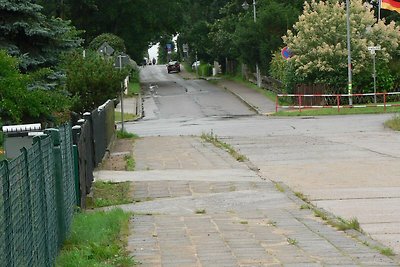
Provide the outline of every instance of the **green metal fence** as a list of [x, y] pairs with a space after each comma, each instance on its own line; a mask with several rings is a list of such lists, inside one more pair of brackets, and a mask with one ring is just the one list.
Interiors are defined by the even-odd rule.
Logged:
[[21, 155], [10, 161], [0, 161], [0, 266], [53, 266], [57, 253], [70, 229], [74, 210], [76, 202], [71, 128], [68, 124], [57, 129], [51, 129], [44, 131], [48, 136], [35, 138], [33, 146], [28, 149], [22, 148]]

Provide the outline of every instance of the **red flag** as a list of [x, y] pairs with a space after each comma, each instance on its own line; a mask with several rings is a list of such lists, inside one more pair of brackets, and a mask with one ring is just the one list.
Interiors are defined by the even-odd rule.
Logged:
[[400, 13], [400, 0], [382, 0], [381, 3], [381, 7], [382, 9], [386, 9], [398, 12]]

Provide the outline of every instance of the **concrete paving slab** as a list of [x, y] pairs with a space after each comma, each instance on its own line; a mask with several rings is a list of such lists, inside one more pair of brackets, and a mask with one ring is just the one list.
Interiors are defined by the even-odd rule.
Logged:
[[[264, 181], [244, 164], [235, 165], [230, 155], [224, 151], [218, 152], [212, 147], [204, 146], [197, 138], [171, 139], [171, 142], [183, 143], [169, 162], [155, 154], [163, 154], [170, 157], [164, 150], [169, 150], [169, 154], [174, 154], [172, 146], [162, 145], [168, 138], [153, 141], [154, 147], [146, 156], [139, 157], [139, 161], [146, 167], [149, 161], [156, 162], [157, 170], [130, 172], [110, 172], [100, 171], [96, 173], [96, 179], [104, 179], [111, 178], [117, 181], [131, 181], [133, 185], [133, 194], [140, 202], [120, 206], [125, 210], [134, 212], [131, 227], [132, 235], [127, 242], [133, 256], [145, 266], [286, 266], [324, 266], [328, 265], [357, 266], [375, 263], [389, 266], [397, 262], [380, 254], [375, 250], [328, 226], [313, 216], [311, 210], [300, 210], [298, 204], [292, 201], [285, 193], [279, 192], [270, 180]], [[176, 165], [181, 160], [181, 166]], [[144, 146], [138, 150], [145, 150]]]

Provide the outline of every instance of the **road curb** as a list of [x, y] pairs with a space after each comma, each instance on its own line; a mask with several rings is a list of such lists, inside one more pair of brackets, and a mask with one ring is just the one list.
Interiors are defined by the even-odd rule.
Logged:
[[221, 87], [223, 86], [217, 85], [220, 87], [226, 90], [227, 91], [228, 91], [237, 97], [237, 98], [251, 109], [257, 113], [259, 115], [264, 115], [259, 109], [250, 103], [246, 101], [243, 97], [236, 93], [231, 90], [225, 86]]

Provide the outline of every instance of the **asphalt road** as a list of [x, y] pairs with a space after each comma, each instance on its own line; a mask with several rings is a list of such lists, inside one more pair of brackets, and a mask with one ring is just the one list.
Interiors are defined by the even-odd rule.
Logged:
[[274, 181], [282, 181], [294, 190], [304, 193], [313, 203], [347, 219], [355, 217], [359, 220], [362, 228], [374, 238], [393, 248], [396, 252], [400, 254], [400, 134], [384, 127], [383, 123], [394, 115], [389, 114], [340, 116], [281, 118], [254, 115], [248, 108], [229, 93], [204, 81], [196, 80], [182, 80], [178, 74], [168, 74], [162, 66], [150, 66], [142, 71], [142, 80], [153, 88], [146, 95], [144, 120], [126, 125], [127, 130], [143, 136], [165, 136], [196, 135], [212, 132], [244, 154], [259, 168], [263, 176]]
[[141, 80], [146, 89], [144, 96], [144, 105], [145, 109], [144, 120], [176, 118], [203, 118], [215, 116], [246, 116], [256, 114], [251, 109], [231, 93], [204, 80], [185, 80], [175, 73], [168, 74], [165, 66], [159, 65], [154, 66], [146, 66], [141, 73]]

